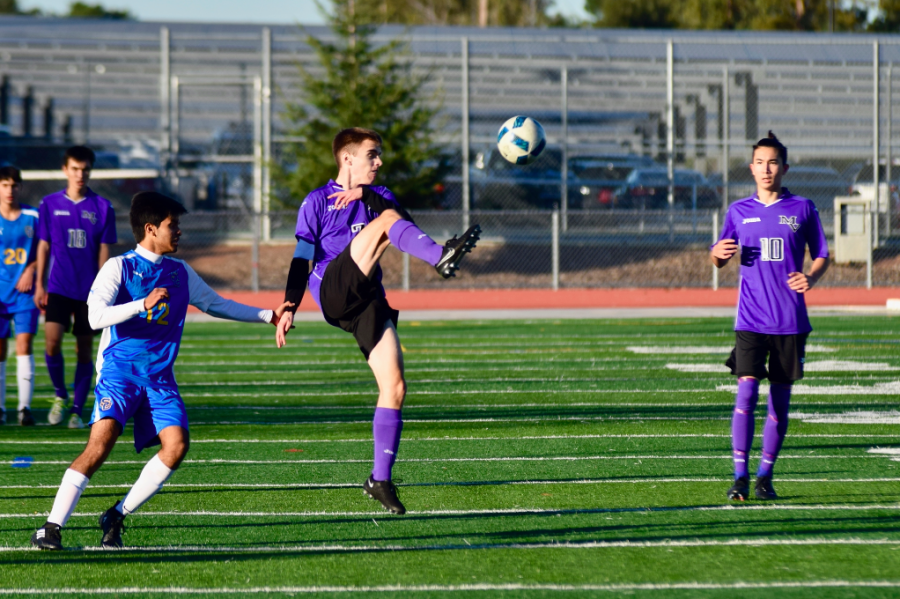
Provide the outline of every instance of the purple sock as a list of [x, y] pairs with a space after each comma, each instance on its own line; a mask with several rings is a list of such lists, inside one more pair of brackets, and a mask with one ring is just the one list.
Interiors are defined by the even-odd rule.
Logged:
[[374, 467], [372, 471], [373, 478], [377, 481], [390, 480], [392, 468], [396, 459], [402, 428], [401, 410], [387, 408], [376, 408], [373, 420], [374, 452]]
[[74, 382], [74, 395], [71, 413], [76, 414], [81, 418], [84, 405], [87, 398], [94, 372], [94, 367], [92, 363], [82, 363], [78, 362], [76, 368]]
[[733, 416], [732, 429], [734, 472], [735, 479], [748, 476], [748, 455], [752, 445], [755, 425], [754, 418], [754, 413], [758, 400], [759, 380], [748, 377], [738, 379], [738, 388]]
[[68, 393], [65, 384], [64, 358], [61, 352], [55, 356], [51, 356], [45, 353], [45, 359], [51, 381], [54, 388], [56, 396], [68, 400]]
[[772, 475], [774, 465], [783, 444], [788, 427], [788, 417], [791, 389], [791, 385], [781, 384], [771, 384], [768, 400], [768, 413], [763, 436], [763, 445], [762, 456], [757, 474], [757, 477]]
[[391, 226], [388, 233], [389, 239], [394, 246], [401, 251], [416, 257], [432, 265], [436, 265], [442, 256], [443, 248], [436, 243], [412, 222], [405, 220], [399, 220]]

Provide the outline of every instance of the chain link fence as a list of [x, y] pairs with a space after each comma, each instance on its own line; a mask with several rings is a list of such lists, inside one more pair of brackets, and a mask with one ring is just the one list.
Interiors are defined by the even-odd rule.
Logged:
[[[438, 134], [452, 171], [435, 192], [442, 210], [415, 214], [422, 227], [440, 241], [479, 221], [486, 237], [452, 285], [469, 287], [710, 286], [716, 284], [705, 254], [726, 206], [755, 190], [749, 171], [750, 146], [771, 128], [791, 150], [785, 186], [815, 201], [835, 251], [835, 235], [866, 235], [873, 248], [870, 260], [840, 256], [820, 285], [900, 285], [900, 167], [894, 140], [895, 62], [900, 62], [900, 40], [895, 36], [845, 36], [743, 33], [381, 27], [374, 42], [407, 38], [415, 71], [431, 76], [426, 92], [438, 92], [446, 125]], [[0, 140], [0, 160], [19, 160], [10, 150], [18, 139], [43, 134], [50, 144], [89, 141], [120, 167], [154, 167], [159, 178], [95, 182], [95, 190], [114, 199], [123, 215], [131, 192], [152, 186], [177, 196], [190, 208], [182, 251], [220, 288], [281, 288], [289, 261], [295, 213], [270, 211], [269, 198], [274, 192], [269, 159], [290, 168], [288, 129], [284, 108], [302, 96], [298, 64], [315, 74], [322, 72], [304, 35], [330, 39], [328, 28], [262, 27], [176, 24], [51, 22], [0, 18], [0, 63], [7, 100], [0, 112], [11, 138]], [[525, 167], [506, 164], [495, 149], [498, 125], [514, 114], [528, 114], [543, 123], [549, 143], [540, 159]], [[426, 267], [390, 251], [385, 258], [386, 284], [400, 288], [445, 285]], [[835, 224], [835, 197], [867, 198], [865, 225]], [[56, 190], [60, 183], [28, 181], [29, 197]], [[732, 265], [719, 272], [718, 285], [736, 285]]]

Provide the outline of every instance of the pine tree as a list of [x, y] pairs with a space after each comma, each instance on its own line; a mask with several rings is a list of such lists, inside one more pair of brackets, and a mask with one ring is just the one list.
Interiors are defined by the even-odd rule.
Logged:
[[374, 16], [352, 0], [335, 0], [327, 22], [337, 39], [333, 43], [308, 36], [307, 41], [316, 53], [319, 68], [314, 71], [301, 66], [302, 96], [287, 103], [286, 112], [289, 134], [304, 141], [290, 145], [279, 164], [272, 165], [276, 183], [280, 188], [275, 199], [285, 206], [298, 206], [309, 192], [323, 185], [338, 172], [330, 147], [335, 134], [342, 129], [355, 126], [373, 129], [379, 132], [384, 140], [383, 159], [377, 182], [390, 188], [405, 207], [431, 206], [436, 202], [435, 189], [449, 169], [442, 158], [442, 148], [434, 141], [441, 122], [438, 97], [426, 98], [424, 88], [429, 76], [414, 73], [406, 43], [398, 39], [379, 46], [371, 39], [376, 29], [369, 24]]

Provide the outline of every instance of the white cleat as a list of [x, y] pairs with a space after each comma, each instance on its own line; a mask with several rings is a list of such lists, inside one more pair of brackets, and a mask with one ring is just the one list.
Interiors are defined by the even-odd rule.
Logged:
[[70, 429], [81, 429], [85, 428], [85, 424], [80, 416], [76, 414], [71, 414], [67, 426]]
[[67, 406], [67, 401], [61, 397], [56, 397], [48, 414], [48, 423], [51, 425], [57, 425], [61, 423], [63, 419], [64, 412]]

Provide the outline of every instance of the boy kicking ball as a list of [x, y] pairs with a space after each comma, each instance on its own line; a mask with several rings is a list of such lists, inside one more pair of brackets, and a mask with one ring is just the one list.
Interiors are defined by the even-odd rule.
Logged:
[[142, 192], [133, 197], [130, 218], [137, 245], [136, 249], [106, 262], [95, 279], [87, 301], [91, 328], [103, 330], [97, 358], [98, 379], [90, 435], [86, 448], [65, 472], [47, 522], [33, 534], [30, 542], [39, 549], [62, 550], [61, 529], [66, 525], [92, 475], [98, 470], [109, 455], [129, 418], [134, 420], [134, 443], [136, 451], [159, 444], [160, 451], [149, 461], [129, 493], [100, 517], [103, 548], [122, 548], [123, 521], [158, 492], [183, 460], [190, 446], [186, 410], [174, 377], [173, 368], [179, 349], [188, 304], [216, 317], [245, 322], [277, 323], [289, 303], [269, 311], [222, 299], [185, 262], [166, 256], [177, 251], [180, 236], [179, 219], [187, 211], [175, 200], [154, 192]]

